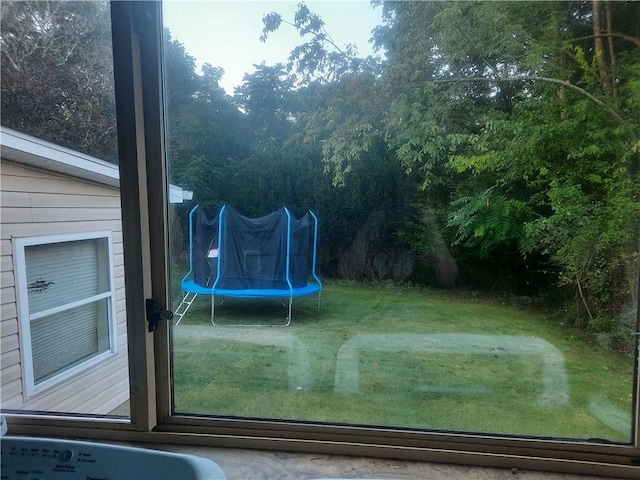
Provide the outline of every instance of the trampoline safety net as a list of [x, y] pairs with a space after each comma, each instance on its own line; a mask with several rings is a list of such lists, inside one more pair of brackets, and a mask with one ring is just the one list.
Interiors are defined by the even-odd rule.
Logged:
[[[229, 205], [224, 205], [213, 219], [209, 219], [201, 207], [197, 206], [190, 213], [190, 269], [182, 282], [183, 292], [201, 293], [235, 297], [263, 298], [268, 297], [291, 297], [319, 293], [322, 287], [321, 283], [315, 272], [317, 243], [317, 218], [310, 210], [298, 220], [284, 207], [260, 218], [250, 218], [242, 215]], [[187, 310], [181, 313], [178, 307], [179, 320]]]

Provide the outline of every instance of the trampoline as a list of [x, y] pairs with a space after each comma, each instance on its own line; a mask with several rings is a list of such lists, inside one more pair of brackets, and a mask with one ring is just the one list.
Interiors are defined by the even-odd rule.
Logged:
[[309, 211], [299, 219], [295, 218], [285, 206], [260, 218], [244, 217], [229, 205], [224, 205], [213, 219], [208, 218], [200, 206], [193, 207], [189, 215], [189, 270], [181, 282], [183, 298], [175, 313], [177, 327], [198, 295], [211, 295], [211, 323], [215, 326], [216, 296], [224, 301], [225, 297], [256, 299], [277, 298], [288, 299], [288, 314], [283, 325], [288, 326], [291, 322], [294, 297], [317, 295], [317, 307], [319, 311], [322, 284], [316, 272], [318, 220], [313, 212]]

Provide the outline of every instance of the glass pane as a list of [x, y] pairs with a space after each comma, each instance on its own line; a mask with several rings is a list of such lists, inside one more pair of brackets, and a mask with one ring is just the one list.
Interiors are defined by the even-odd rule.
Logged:
[[173, 407], [176, 413], [368, 425], [627, 443], [631, 442], [636, 341], [638, 263], [637, 140], [631, 126], [640, 115], [631, 85], [638, 82], [639, 47], [596, 35], [608, 21], [616, 32], [634, 32], [640, 4], [607, 1], [599, 17], [590, 10], [596, 3], [546, 2], [339, 2], [168, 2], [164, 2], [167, 136], [170, 181], [193, 192], [193, 202], [173, 207], [170, 236], [173, 271]]
[[[44, 1], [4, 1], [0, 4], [2, 143], [2, 191], [1, 214], [2, 275], [1, 402], [3, 411], [66, 414], [129, 416], [129, 398], [124, 275], [114, 94], [110, 10], [107, 1]], [[103, 295], [102, 299], [85, 300], [95, 295]]]
[[106, 244], [108, 239], [96, 239], [29, 246], [25, 250], [25, 259], [27, 274], [27, 284], [29, 300], [29, 309], [32, 314], [47, 310], [107, 292], [111, 289], [109, 269], [102, 266], [108, 259], [109, 250]]
[[99, 354], [109, 351], [108, 330], [108, 307], [106, 299], [39, 319], [31, 322], [31, 340], [34, 364], [34, 379], [37, 384], [57, 374], [65, 371]]

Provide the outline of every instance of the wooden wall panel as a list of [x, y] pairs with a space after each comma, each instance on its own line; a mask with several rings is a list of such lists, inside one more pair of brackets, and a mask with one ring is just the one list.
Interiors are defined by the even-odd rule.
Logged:
[[104, 186], [100, 186], [77, 179], [50, 174], [33, 170], [33, 174], [29, 176], [15, 176], [7, 173], [3, 162], [3, 183], [10, 182], [11, 191], [16, 192], [31, 193], [36, 192], [42, 194], [68, 194], [82, 196], [94, 196], [99, 195], [110, 196], [108, 192], [116, 189]]
[[20, 364], [14, 364], [4, 369], [3, 368], [3, 373], [2, 378], [3, 382], [9, 383], [20, 379], [22, 374]]
[[[0, 203], [2, 224], [0, 232], [1, 309], [0, 330], [0, 364], [1, 399], [3, 408], [18, 410], [22, 409], [49, 412], [106, 414], [126, 402], [129, 397], [124, 276], [120, 200], [119, 189], [20, 165], [10, 161], [3, 161]], [[88, 232], [111, 230], [114, 250], [114, 270], [116, 293], [116, 314], [118, 354], [32, 397], [25, 402], [23, 394], [22, 372], [19, 337], [20, 327], [17, 304], [12, 242], [14, 238]]]
[[6, 336], [0, 337], [0, 350], [3, 352], [8, 352], [14, 350], [18, 350], [19, 346], [19, 340], [17, 332], [16, 334], [11, 334]]
[[[94, 413], [99, 410], [106, 414], [118, 405], [111, 399], [123, 391], [128, 391], [128, 384], [125, 389], [119, 382], [128, 381], [127, 360], [125, 356], [118, 355], [80, 373], [73, 378], [54, 386], [24, 402], [22, 398], [14, 396], [2, 404], [4, 408], [67, 413]], [[11, 393], [15, 393], [16, 385], [11, 385]], [[99, 408], [101, 401], [105, 406]], [[70, 390], [75, 394], [70, 396]]]
[[11, 335], [18, 334], [18, 325], [17, 318], [10, 318], [12, 319], [3, 320], [0, 324], [0, 337], [5, 337]]
[[12, 255], [12, 243], [9, 239], [5, 238], [1, 239], [0, 240], [0, 255], [4, 256], [7, 255]]
[[108, 196], [104, 192], [99, 195], [82, 195], [82, 203], [78, 205], [78, 195], [58, 194], [49, 194], [31, 193], [31, 206], [35, 208], [76, 208], [81, 206], [83, 208], [105, 208], [116, 209], [119, 213], [120, 209], [120, 200], [118, 196]]
[[4, 323], [4, 321], [17, 318], [17, 307], [15, 303], [9, 303], [11, 304], [2, 305], [0, 308], [0, 318]]
[[8, 287], [1, 286], [4, 288], [0, 288], [0, 304], [5, 304], [13, 302], [17, 301], [16, 300], [16, 292], [14, 287], [12, 286], [6, 286]]
[[[20, 356], [20, 352], [17, 350], [12, 350], [14, 351], [6, 352], [2, 351], [0, 355], [0, 362], [2, 365], [2, 369], [7, 368], [13, 365], [20, 364], [21, 361]], [[2, 380], [5, 377], [1, 376]]]
[[23, 192], [2, 191], [0, 195], [0, 202], [3, 207], [31, 207], [31, 194]]
[[41, 223], [30, 223], [4, 224], [1, 232], [2, 238], [54, 235], [59, 235], [71, 233], [76, 233], [113, 230], [121, 228], [121, 222], [114, 220], [94, 220], [90, 222], [85, 221], [71, 222]]
[[13, 271], [4, 271], [0, 272], [0, 287], [8, 287], [15, 286]]
[[13, 274], [13, 259], [11, 254], [7, 254], [9, 255], [3, 255], [0, 259], [0, 271], [5, 272], [12, 272]]
[[21, 379], [17, 379], [6, 383], [2, 382], [2, 393], [3, 397], [2, 406], [5, 409], [14, 409], [16, 410], [21, 409], [22, 399], [22, 384]]

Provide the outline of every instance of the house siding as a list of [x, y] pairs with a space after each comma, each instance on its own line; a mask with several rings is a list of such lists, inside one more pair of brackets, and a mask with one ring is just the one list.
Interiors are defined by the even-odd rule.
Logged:
[[[1, 400], [3, 410], [23, 410], [68, 413], [107, 414], [122, 407], [129, 399], [123, 250], [119, 192], [117, 188], [91, 183], [84, 180], [25, 166], [3, 159], [0, 210], [2, 225], [0, 236], [0, 292], [1, 310], [0, 329]], [[27, 399], [24, 393], [20, 338], [13, 245], [14, 238], [90, 232], [112, 231], [116, 302], [116, 320], [117, 354], [98, 364]]]

